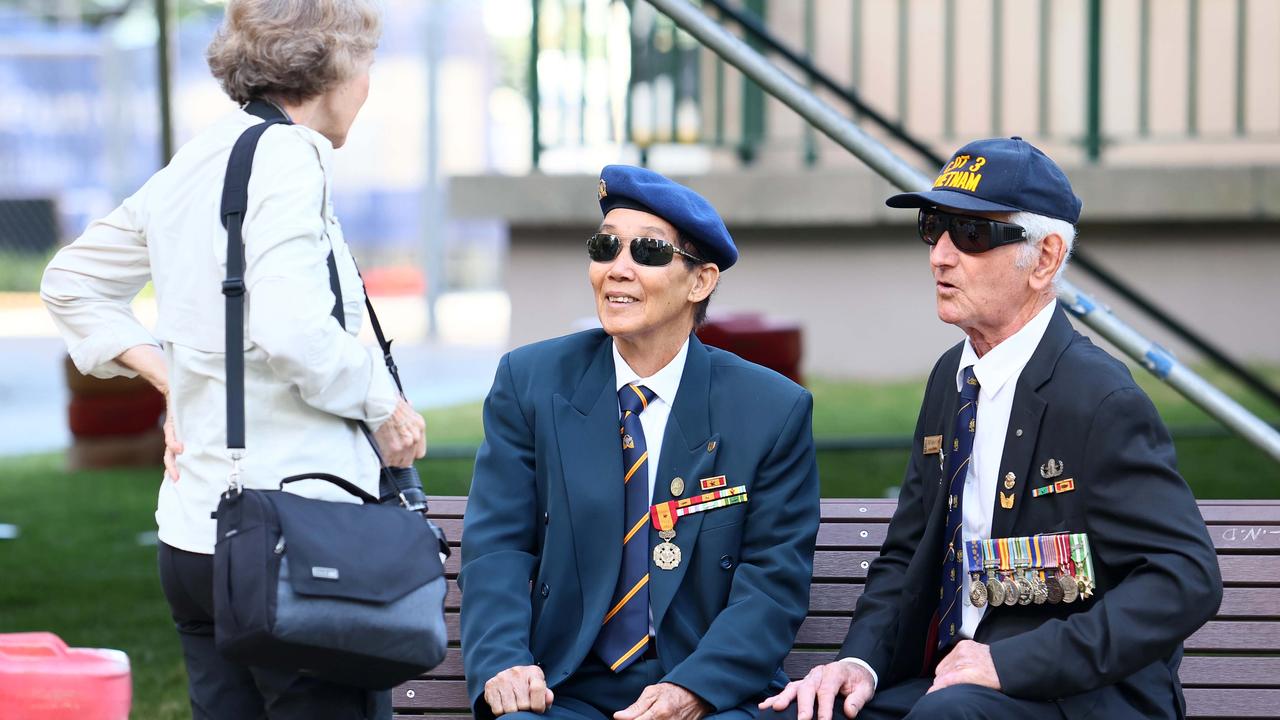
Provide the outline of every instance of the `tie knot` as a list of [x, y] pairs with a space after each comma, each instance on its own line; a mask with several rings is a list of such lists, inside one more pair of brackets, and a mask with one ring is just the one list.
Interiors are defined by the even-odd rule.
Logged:
[[619, 390], [619, 404], [624, 416], [627, 412], [638, 414], [643, 411], [655, 396], [654, 392], [645, 386], [632, 383], [625, 386]]
[[974, 366], [970, 365], [965, 367], [962, 372], [961, 396], [964, 400], [973, 401], [978, 398], [980, 386], [974, 371]]

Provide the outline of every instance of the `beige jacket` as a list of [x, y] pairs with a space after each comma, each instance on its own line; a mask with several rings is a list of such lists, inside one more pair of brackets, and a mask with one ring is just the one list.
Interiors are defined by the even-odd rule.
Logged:
[[[218, 213], [229, 151], [242, 131], [260, 119], [236, 110], [190, 141], [135, 194], [56, 255], [46, 271], [40, 291], [79, 371], [101, 377], [133, 374], [112, 359], [139, 343], [161, 345], [168, 357], [172, 408], [185, 452], [178, 458], [180, 481], [162, 480], [156, 517], [161, 541], [186, 551], [213, 553], [215, 524], [211, 517], [232, 467], [226, 445], [223, 282], [227, 239]], [[353, 420], [365, 420], [375, 429], [393, 413], [398, 396], [378, 350], [363, 345], [355, 338], [364, 320], [363, 289], [330, 201], [332, 144], [317, 132], [298, 125], [273, 127], [264, 134], [255, 153], [243, 231], [246, 259], [246, 448], [241, 481], [248, 487], [273, 488], [281, 477], [315, 470], [339, 475], [377, 494], [377, 460]], [[136, 319], [129, 304], [149, 280], [154, 283], [158, 314], [154, 337]], [[326, 262], [331, 247], [337, 259], [347, 324], [346, 332], [330, 315], [334, 303]], [[349, 497], [323, 483], [309, 481], [291, 491], [340, 501]]]

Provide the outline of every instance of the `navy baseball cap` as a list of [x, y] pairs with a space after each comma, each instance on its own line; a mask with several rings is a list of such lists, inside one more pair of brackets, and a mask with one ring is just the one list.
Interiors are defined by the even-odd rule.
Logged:
[[1017, 136], [974, 141], [959, 149], [942, 169], [929, 191], [898, 194], [886, 199], [886, 206], [897, 208], [912, 208], [944, 206], [961, 210], [1001, 212], [1024, 211], [1059, 219], [1075, 224], [1080, 216], [1082, 202], [1074, 193], [1064, 172], [1040, 150]]
[[623, 165], [608, 165], [601, 170], [598, 188], [598, 197], [603, 216], [616, 208], [634, 209], [657, 216], [674, 226], [683, 238], [695, 244], [705, 259], [715, 264], [724, 272], [738, 260], [738, 251], [722, 219], [708, 201], [692, 190], [648, 169]]

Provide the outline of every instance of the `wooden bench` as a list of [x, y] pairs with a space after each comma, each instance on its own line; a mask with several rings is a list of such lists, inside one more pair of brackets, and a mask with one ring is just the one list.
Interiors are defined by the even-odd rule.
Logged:
[[[1218, 615], [1188, 640], [1180, 673], [1191, 718], [1280, 718], [1280, 501], [1203, 501], [1199, 504], [1217, 551], [1226, 589]], [[831, 661], [846, 633], [869, 563], [877, 555], [895, 505], [891, 500], [826, 499], [822, 503], [822, 522], [818, 537], [809, 614], [800, 629], [794, 649], [784, 664], [792, 678], [803, 676], [814, 665]], [[457, 646], [459, 595], [455, 581], [461, 558], [456, 551], [447, 564], [451, 587], [446, 604], [452, 648], [442, 664], [426, 676], [396, 688], [392, 697], [398, 719], [455, 716], [468, 714], [461, 652]], [[460, 544], [466, 498], [435, 498], [431, 513], [456, 545]]]

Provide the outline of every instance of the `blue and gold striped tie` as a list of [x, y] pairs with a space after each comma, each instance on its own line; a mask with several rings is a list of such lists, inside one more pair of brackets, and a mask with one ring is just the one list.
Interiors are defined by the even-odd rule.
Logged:
[[945, 463], [945, 471], [949, 480], [943, 568], [938, 616], [938, 648], [946, 648], [957, 640], [962, 620], [962, 604], [960, 600], [965, 576], [963, 570], [963, 491], [973, 449], [976, 427], [976, 411], [980, 386], [971, 365], [963, 369], [960, 396], [960, 407], [957, 413], [953, 444]]
[[622, 414], [621, 425], [621, 441], [624, 464], [625, 524], [621, 569], [609, 609], [594, 646], [595, 652], [615, 672], [620, 672], [641, 656], [650, 639], [648, 629], [649, 624], [648, 559], [649, 534], [646, 530], [649, 520], [648, 451], [639, 415], [656, 395], [646, 387], [630, 383], [619, 390], [619, 403]]

